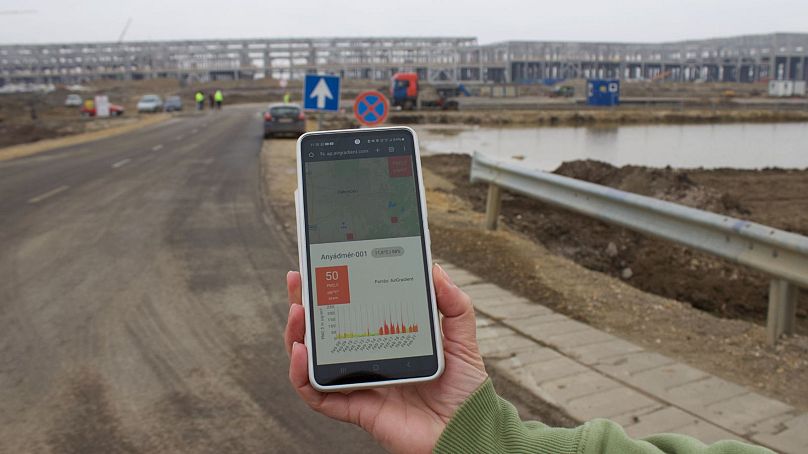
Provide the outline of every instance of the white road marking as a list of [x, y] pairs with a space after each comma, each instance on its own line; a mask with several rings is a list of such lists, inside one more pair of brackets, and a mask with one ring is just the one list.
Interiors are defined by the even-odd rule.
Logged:
[[183, 140], [185, 138], [183, 137], [185, 136], [181, 135], [177, 137], [176, 140], [179, 141]]
[[194, 129], [193, 128], [192, 133], [194, 133], [194, 134], [198, 132], [198, 129]]
[[127, 158], [112, 164], [112, 168], [117, 168], [121, 167], [125, 165], [131, 161], [131, 159]]
[[34, 204], [53, 196], [62, 192], [70, 188], [69, 186], [63, 185], [52, 190], [44, 193], [28, 200], [28, 203]]
[[163, 145], [161, 144], [159, 144], [155, 146], [151, 149], [154, 151], [157, 151], [163, 148]]

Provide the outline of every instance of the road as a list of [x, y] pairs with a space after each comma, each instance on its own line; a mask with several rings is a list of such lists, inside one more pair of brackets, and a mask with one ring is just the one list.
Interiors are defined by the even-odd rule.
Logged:
[[331, 452], [373, 452], [379, 448], [359, 429], [318, 416], [300, 402], [287, 382], [287, 359], [280, 336], [288, 309], [283, 278], [288, 269], [296, 268], [293, 249], [273, 226], [277, 222], [261, 203], [258, 157], [262, 141], [258, 106], [236, 106], [219, 112], [181, 117], [133, 133], [0, 164], [0, 452], [212, 452], [306, 452], [326, 448]]

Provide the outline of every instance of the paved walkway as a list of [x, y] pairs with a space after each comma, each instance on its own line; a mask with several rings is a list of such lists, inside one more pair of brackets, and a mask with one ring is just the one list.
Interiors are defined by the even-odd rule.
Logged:
[[583, 421], [598, 417], [611, 419], [621, 424], [630, 436], [639, 437], [662, 432], [675, 432], [689, 435], [708, 443], [724, 439], [737, 439], [763, 445], [784, 453], [808, 453], [808, 415], [782, 402], [762, 396], [746, 388], [656, 353], [567, 317], [503, 289], [453, 265], [442, 264], [457, 285], [472, 297], [477, 315], [479, 345], [487, 363], [540, 398], [564, 410], [573, 418]]

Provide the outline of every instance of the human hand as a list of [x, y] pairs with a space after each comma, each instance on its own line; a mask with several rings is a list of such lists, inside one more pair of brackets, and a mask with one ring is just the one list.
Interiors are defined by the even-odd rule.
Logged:
[[309, 384], [306, 346], [303, 344], [306, 326], [301, 297], [301, 278], [299, 272], [288, 272], [287, 283], [290, 308], [285, 334], [286, 349], [290, 357], [289, 378], [297, 393], [312, 409], [332, 418], [358, 425], [368, 432], [387, 450], [393, 452], [431, 452], [451, 417], [463, 402], [486, 380], [487, 376], [476, 340], [476, 326], [474, 313], [470, 298], [454, 284], [443, 269], [437, 264], [432, 268], [438, 308], [442, 315], [443, 345], [445, 356], [445, 371], [438, 379], [423, 383], [354, 391], [349, 393], [320, 393]]

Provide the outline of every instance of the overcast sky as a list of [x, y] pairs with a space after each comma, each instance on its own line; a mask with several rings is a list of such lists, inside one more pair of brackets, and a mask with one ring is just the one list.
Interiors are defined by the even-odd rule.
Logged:
[[513, 39], [653, 42], [781, 31], [808, 32], [808, 0], [610, 0], [547, 1], [523, 0], [456, 1], [452, 0], [406, 0], [369, 2], [346, 0], [174, 0], [0, 0], [0, 44], [75, 41], [116, 41], [128, 18], [133, 20], [124, 40], [328, 36], [475, 36], [483, 43]]

